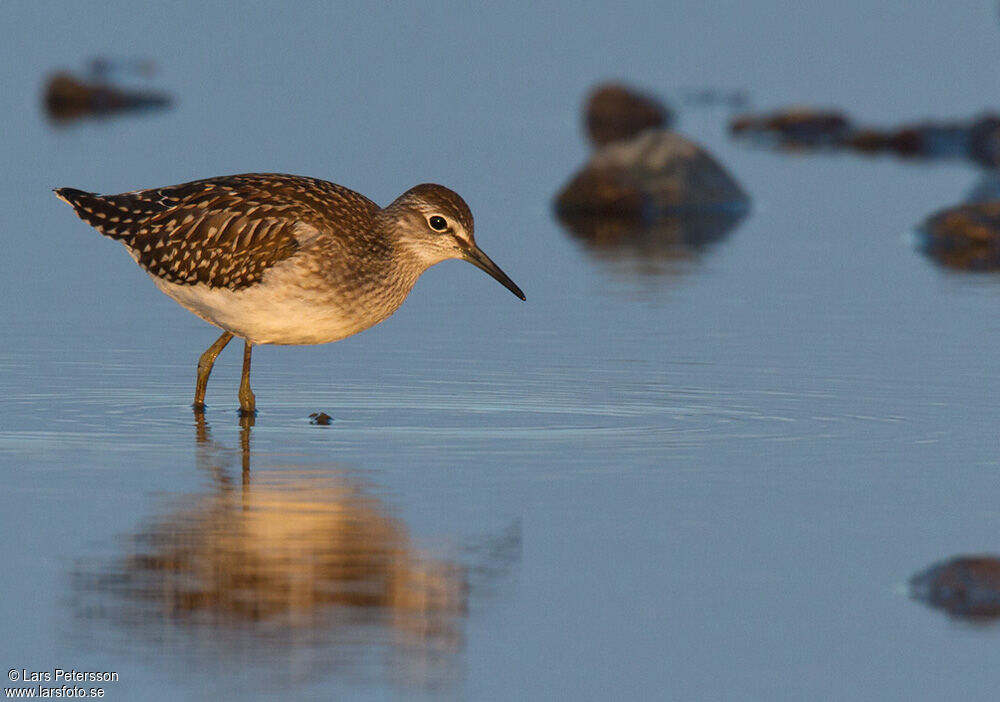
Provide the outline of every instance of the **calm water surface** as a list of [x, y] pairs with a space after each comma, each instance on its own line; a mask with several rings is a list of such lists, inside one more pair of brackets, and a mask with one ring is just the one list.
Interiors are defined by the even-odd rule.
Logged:
[[[933, 211], [958, 202], [979, 180], [972, 168], [842, 156], [777, 154], [729, 142], [722, 110], [681, 108], [679, 129], [709, 147], [753, 197], [753, 213], [721, 238], [695, 251], [589, 246], [551, 218], [550, 198], [588, 155], [578, 128], [578, 104], [593, 81], [618, 75], [668, 99], [694, 86], [745, 89], [761, 109], [799, 102], [839, 106], [873, 124], [968, 116], [991, 107], [1000, 93], [1000, 27], [991, 3], [720, 3], [517, 10], [305, 8], [11, 4], [0, 44], [4, 80], [0, 228], [5, 256], [0, 284], [0, 559], [0, 660], [7, 668], [117, 670], [107, 699], [991, 699], [1000, 680], [995, 663], [1000, 630], [954, 622], [906, 597], [906, 578], [942, 557], [1000, 550], [996, 417], [1000, 416], [1000, 279], [943, 271], [913, 250], [908, 233]], [[240, 354], [224, 352], [212, 378], [204, 423], [189, 411], [196, 359], [216, 333], [160, 294], [122, 250], [78, 221], [49, 191], [59, 185], [111, 192], [254, 170], [298, 172], [341, 182], [385, 204], [416, 182], [439, 181], [463, 193], [476, 215], [478, 241], [529, 296], [524, 304], [471, 266], [450, 262], [427, 273], [398, 314], [381, 326], [333, 346], [260, 349], [255, 355], [256, 423], [242, 427], [235, 412]], [[59, 127], [46, 122], [38, 103], [44, 76], [97, 54], [152, 57], [161, 70], [149, 84], [176, 96], [173, 110]], [[307, 416], [320, 410], [335, 418], [331, 426], [312, 426]]]

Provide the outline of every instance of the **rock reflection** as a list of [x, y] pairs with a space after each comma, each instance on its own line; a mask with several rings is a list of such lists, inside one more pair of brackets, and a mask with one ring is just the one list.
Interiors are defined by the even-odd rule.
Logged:
[[467, 568], [453, 561], [429, 556], [414, 544], [404, 523], [358, 479], [346, 471], [328, 469], [250, 471], [250, 422], [243, 427], [239, 479], [228, 469], [234, 454], [212, 440], [203, 418], [197, 420], [197, 463], [211, 479], [210, 491], [192, 496], [130, 537], [126, 555], [92, 572], [76, 573], [77, 590], [89, 601], [85, 617], [109, 622], [154, 639], [181, 635], [178, 648], [224, 655], [266, 650], [268, 659], [281, 650], [311, 649], [307, 657], [324, 675], [334, 668], [357, 675], [373, 655], [380, 660], [387, 654], [391, 675], [407, 686], [438, 685], [453, 674], [454, 654], [462, 648], [468, 589]]
[[660, 275], [678, 272], [683, 264], [694, 260], [716, 243], [724, 239], [742, 220], [742, 214], [720, 212], [670, 216], [664, 215], [647, 222], [641, 219], [625, 217], [600, 217], [559, 215], [559, 220], [569, 234], [583, 243], [588, 253], [601, 260], [627, 263], [633, 271], [641, 275]]
[[912, 597], [934, 608], [943, 610], [952, 617], [975, 623], [988, 623], [1000, 618], [1000, 559], [993, 556], [961, 556], [934, 565], [910, 579], [910, 592]]

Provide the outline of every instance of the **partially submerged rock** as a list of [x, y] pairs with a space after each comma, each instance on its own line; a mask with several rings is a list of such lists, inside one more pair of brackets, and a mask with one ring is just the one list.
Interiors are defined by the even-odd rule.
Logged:
[[621, 83], [605, 83], [597, 86], [590, 94], [585, 109], [586, 128], [592, 144], [599, 147], [617, 141], [627, 140], [647, 129], [669, 127], [673, 120], [671, 112], [663, 103]]
[[943, 610], [953, 617], [978, 621], [992, 620], [1000, 616], [1000, 558], [985, 555], [958, 557], [936, 564], [910, 579], [910, 592], [912, 597], [930, 606]]
[[710, 243], [724, 237], [750, 209], [747, 194], [714, 158], [697, 144], [665, 128], [671, 121], [670, 111], [658, 101], [619, 84], [603, 84], [593, 91], [586, 106], [586, 125], [591, 142], [598, 146], [589, 162], [572, 177], [555, 198], [555, 211], [564, 227], [598, 257], [636, 259], [644, 272], [663, 272], [665, 262], [686, 259]]
[[745, 114], [733, 117], [730, 121], [730, 131], [733, 135], [772, 141], [781, 146], [790, 147], [809, 147], [834, 146], [842, 142], [852, 129], [850, 121], [841, 111], [796, 106], [761, 115]]
[[556, 208], [561, 217], [602, 216], [629, 217], [648, 222], [664, 215], [709, 211], [746, 212], [750, 201], [745, 192], [717, 161], [698, 145], [673, 132], [662, 130], [647, 131], [628, 141], [613, 143], [597, 151], [583, 169], [576, 174], [556, 197]]
[[968, 271], [1000, 271], [1000, 199], [962, 205], [942, 211], [933, 215], [917, 230], [918, 242], [924, 253], [943, 266]]
[[45, 108], [51, 118], [61, 121], [67, 121], [86, 116], [102, 116], [124, 111], [164, 107], [170, 104], [170, 98], [159, 93], [127, 91], [101, 81], [85, 81], [67, 73], [56, 73], [49, 78], [44, 95]]

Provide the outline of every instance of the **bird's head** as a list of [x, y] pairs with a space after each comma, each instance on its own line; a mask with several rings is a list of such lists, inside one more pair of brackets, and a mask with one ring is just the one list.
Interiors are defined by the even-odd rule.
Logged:
[[523, 292], [477, 245], [474, 238], [474, 221], [469, 207], [458, 194], [443, 186], [435, 184], [421, 184], [410, 189], [379, 213], [395, 236], [396, 243], [419, 261], [426, 268], [448, 259], [466, 260], [489, 274], [519, 298], [525, 300]]

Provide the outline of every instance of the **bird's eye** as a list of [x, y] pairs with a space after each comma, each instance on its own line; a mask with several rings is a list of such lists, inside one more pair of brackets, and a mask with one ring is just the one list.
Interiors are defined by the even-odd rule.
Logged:
[[431, 228], [437, 231], [445, 231], [448, 225], [447, 220], [443, 217], [438, 215], [434, 215], [429, 218], [428, 222]]

